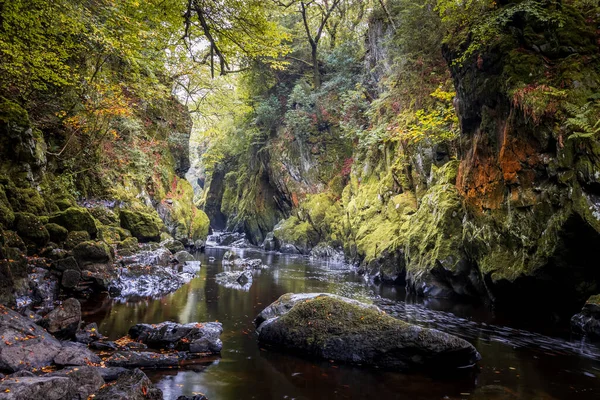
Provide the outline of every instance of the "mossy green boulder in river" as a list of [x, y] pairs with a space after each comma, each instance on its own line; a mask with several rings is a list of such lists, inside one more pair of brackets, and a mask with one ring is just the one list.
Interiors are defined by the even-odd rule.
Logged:
[[481, 357], [475, 348], [465, 340], [433, 329], [428, 329], [398, 320], [387, 315], [377, 307], [368, 305], [336, 295], [312, 293], [314, 294], [287, 294], [282, 296], [262, 312], [255, 321], [261, 343], [311, 357], [389, 369], [410, 370], [448, 370], [473, 366]]

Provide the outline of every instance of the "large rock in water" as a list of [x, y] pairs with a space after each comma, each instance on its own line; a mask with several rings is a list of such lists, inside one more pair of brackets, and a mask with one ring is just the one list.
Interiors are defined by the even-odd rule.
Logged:
[[40, 327], [21, 315], [0, 304], [0, 371], [5, 371], [14, 372], [25, 369], [38, 368], [52, 364], [54, 359], [61, 350], [61, 345], [58, 340], [53, 337]]
[[[392, 318], [374, 306], [367, 306], [345, 298], [323, 294], [311, 294], [301, 301], [297, 295], [288, 294], [283, 296], [269, 307], [270, 311], [257, 318], [259, 337], [261, 343], [288, 350], [307, 356], [337, 361], [391, 369], [408, 370], [445, 370], [472, 366], [480, 359], [480, 355], [472, 345], [463, 339], [435, 330], [420, 327]], [[286, 305], [290, 300], [296, 304]], [[263, 318], [273, 315], [268, 320]]]
[[581, 334], [588, 335], [595, 339], [600, 339], [600, 293], [599, 295], [591, 296], [583, 307], [580, 313], [573, 316], [571, 320], [571, 325], [574, 331]]
[[129, 335], [132, 339], [140, 341], [152, 348], [159, 349], [175, 349], [181, 351], [187, 351], [191, 353], [208, 353], [219, 354], [222, 348], [222, 343], [219, 337], [223, 331], [222, 324], [215, 322], [180, 324], [170, 322], [164, 322], [158, 325], [138, 324], [132, 327], [129, 331]]
[[56, 308], [44, 317], [40, 323], [49, 332], [56, 336], [69, 338], [75, 336], [81, 322], [81, 304], [77, 299], [69, 298]]

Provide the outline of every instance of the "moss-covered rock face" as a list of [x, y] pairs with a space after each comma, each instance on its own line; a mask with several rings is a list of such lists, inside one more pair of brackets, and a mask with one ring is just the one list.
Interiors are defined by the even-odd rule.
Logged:
[[471, 366], [479, 360], [480, 356], [472, 345], [462, 339], [437, 331], [423, 328], [403, 322], [387, 315], [380, 310], [362, 306], [338, 297], [319, 296], [295, 304], [283, 315], [262, 323], [258, 328], [260, 342], [310, 357], [378, 367], [406, 370], [415, 370], [430, 369], [443, 370]]
[[87, 231], [91, 237], [95, 238], [97, 234], [97, 228], [94, 219], [87, 209], [79, 207], [71, 207], [63, 211], [57, 213], [50, 216], [49, 221], [50, 223], [54, 223], [64, 227], [69, 231]]
[[119, 226], [120, 224], [119, 216], [113, 211], [105, 207], [99, 207], [94, 207], [89, 209], [90, 214], [102, 224], [108, 226]]
[[57, 224], [53, 223], [49, 223], [45, 225], [45, 227], [49, 233], [51, 241], [58, 244], [63, 242], [67, 239], [68, 233], [69, 233], [67, 229]]
[[122, 228], [113, 226], [107, 226], [101, 225], [98, 229], [98, 239], [99, 239], [111, 245], [120, 242], [125, 239], [132, 235], [128, 231]]
[[65, 241], [64, 245], [66, 249], [73, 249], [78, 245], [84, 242], [92, 240], [90, 234], [86, 231], [73, 231], [68, 233], [67, 238]]
[[32, 214], [26, 213], [16, 213], [15, 216], [14, 226], [16, 231], [25, 242], [27, 246], [28, 253], [32, 254], [48, 243], [50, 236], [44, 225], [39, 218]]
[[134, 211], [123, 209], [120, 212], [121, 227], [130, 231], [133, 236], [142, 242], [148, 242], [152, 241], [156, 242], [160, 242], [160, 233], [162, 222], [158, 216], [139, 211]]

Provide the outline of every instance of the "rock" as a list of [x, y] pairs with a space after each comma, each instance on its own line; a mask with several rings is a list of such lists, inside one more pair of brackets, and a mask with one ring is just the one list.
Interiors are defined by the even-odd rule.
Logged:
[[115, 342], [99, 340], [100, 341], [95, 341], [90, 344], [90, 348], [100, 351], [111, 351], [118, 350], [118, 347]]
[[61, 376], [43, 376], [41, 377], [31, 377], [9, 378], [0, 382], [0, 398], [3, 400], [30, 400], [34, 399], [55, 400], [71, 400], [78, 397], [78, 391], [75, 383], [72, 379]]
[[62, 243], [67, 239], [68, 235], [68, 230], [60, 225], [53, 223], [49, 223], [45, 225], [45, 227], [49, 234], [49, 237], [52, 242], [58, 243]]
[[66, 228], [69, 232], [78, 231], [85, 231], [89, 234], [91, 238], [95, 238], [97, 233], [97, 228], [94, 219], [87, 209], [79, 207], [70, 207], [70, 208], [52, 215], [49, 219], [49, 223], [54, 223]]
[[582, 334], [587, 335], [594, 339], [600, 339], [600, 293], [599, 295], [591, 296], [583, 307], [580, 313], [577, 314], [572, 317], [571, 322], [572, 329], [576, 332]]
[[50, 236], [47, 230], [37, 216], [29, 213], [15, 213], [15, 217], [14, 224], [16, 231], [26, 244], [28, 253], [33, 254], [39, 249], [46, 245], [48, 243]]
[[110, 247], [106, 243], [98, 241], [89, 241], [78, 244], [73, 250], [74, 255], [79, 265], [83, 268], [85, 264], [103, 264], [112, 262], [112, 255]]
[[107, 385], [98, 392], [93, 400], [162, 400], [163, 396], [162, 391], [154, 386], [145, 374], [138, 369], [121, 374], [113, 385]]
[[232, 261], [236, 258], [236, 254], [232, 251], [228, 250], [230, 251], [225, 252], [224, 257], [223, 255], [223, 260]]
[[250, 271], [228, 271], [217, 274], [215, 277], [217, 283], [228, 288], [236, 289], [240, 290], [249, 291], [253, 281], [252, 274]]
[[91, 367], [96, 369], [104, 380], [106, 382], [111, 382], [116, 380], [123, 374], [129, 372], [129, 370], [125, 368], [117, 367], [111, 367], [107, 368], [101, 367]]
[[78, 329], [81, 322], [81, 305], [79, 301], [73, 298], [65, 300], [61, 305], [57, 307], [44, 317], [40, 323], [46, 330], [56, 336], [63, 337], [73, 337]]
[[33, 323], [26, 318], [0, 304], [0, 337], [6, 338], [0, 341], [0, 370], [12, 372], [27, 369], [38, 368], [50, 365], [61, 349], [61, 343], [39, 326]]
[[98, 327], [96, 323], [92, 323], [87, 325], [82, 329], [77, 331], [75, 335], [76, 341], [80, 343], [87, 344], [103, 339], [105, 337], [98, 331]]
[[63, 272], [67, 270], [73, 270], [80, 271], [80, 268], [77, 262], [74, 257], [65, 257], [67, 258], [56, 260], [53, 264], [53, 268], [57, 270], [58, 271]]
[[22, 251], [26, 251], [28, 249], [27, 248], [24, 242], [19, 235], [15, 232], [9, 230], [5, 230], [3, 235], [4, 237], [4, 245], [8, 248], [16, 248]]
[[121, 210], [120, 213], [121, 227], [130, 231], [132, 235], [142, 242], [147, 242], [151, 241], [160, 242], [160, 228], [159, 224], [160, 218], [141, 212], [126, 210]]
[[109, 226], [119, 226], [120, 222], [118, 215], [110, 209], [105, 207], [99, 206], [95, 206], [97, 207], [90, 208], [89, 211], [92, 216], [98, 220], [104, 225]]
[[184, 351], [194, 353], [208, 353], [219, 354], [222, 348], [222, 343], [219, 338], [223, 330], [222, 324], [213, 322], [199, 323], [178, 324], [173, 322], [162, 322], [164, 323], [154, 325], [144, 324], [138, 324], [129, 329], [129, 336], [133, 339], [142, 342], [155, 349], [164, 349]]
[[87, 348], [84, 344], [72, 342], [63, 342], [63, 348], [54, 359], [54, 363], [60, 366], [83, 366], [93, 364], [100, 364], [102, 360], [94, 353]]
[[179, 400], [208, 400], [208, 398], [204, 395], [199, 394], [201, 395], [187, 396], [180, 396], [176, 399]]
[[135, 368], [160, 369], [180, 366], [179, 365], [179, 357], [175, 354], [164, 354], [152, 352], [122, 351], [117, 351], [105, 360], [106, 365], [113, 367]]
[[91, 240], [90, 234], [86, 231], [71, 231], [68, 235], [65, 241], [64, 245], [66, 249], [73, 249], [80, 244]]
[[266, 320], [259, 325], [259, 342], [310, 357], [382, 368], [400, 370], [437, 370], [441, 371], [472, 366], [481, 358], [475, 348], [465, 340], [436, 330], [419, 327], [390, 317], [380, 310], [367, 306], [361, 306], [344, 298], [320, 295], [306, 301], [298, 301], [283, 315]]
[[123, 256], [119, 261], [122, 265], [137, 264], [149, 265], [158, 266], [168, 266], [171, 262], [172, 258], [172, 254], [168, 249], [164, 248], [159, 248], [154, 250], [147, 250], [139, 252], [133, 255], [127, 256]]
[[161, 242], [160, 245], [166, 248], [174, 254], [180, 251], [186, 250], [182, 242], [171, 238], [172, 239], [168, 239]]
[[189, 261], [195, 261], [195, 259], [189, 252], [185, 251], [178, 251], [174, 256], [175, 260], [179, 263], [182, 264]]
[[79, 367], [71, 367], [46, 375], [49, 377], [66, 377], [73, 381], [77, 390], [77, 394], [72, 399], [84, 400], [88, 399], [89, 396], [97, 392], [105, 383], [103, 377], [99, 371], [99, 367], [81, 366]]
[[38, 311], [42, 313], [48, 312], [54, 308], [54, 301], [58, 298], [59, 288], [57, 277], [48, 270], [41, 268], [36, 268], [28, 275], [29, 287], [29, 296], [33, 302], [37, 304], [39, 308]]
[[334, 249], [333, 247], [324, 243], [320, 243], [310, 250], [309, 256], [313, 258], [321, 259], [325, 259], [331, 262], [336, 263], [344, 263], [345, 259], [343, 251]]
[[70, 269], [65, 271], [64, 270], [63, 275], [61, 281], [61, 286], [64, 288], [68, 289], [72, 289], [76, 287], [80, 283], [82, 276], [80, 271]]
[[117, 251], [119, 255], [126, 256], [131, 256], [136, 253], [140, 250], [139, 243], [138, 239], [134, 237], [129, 237], [117, 244]]
[[223, 260], [222, 265], [234, 265], [234, 266], [246, 269], [261, 269], [269, 267], [263, 264], [261, 259], [253, 259], [237, 258], [232, 262]]

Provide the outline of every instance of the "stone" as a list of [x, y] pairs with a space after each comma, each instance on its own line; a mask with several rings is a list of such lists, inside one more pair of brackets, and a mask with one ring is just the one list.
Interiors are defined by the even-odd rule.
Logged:
[[154, 386], [145, 374], [139, 368], [122, 374], [118, 378], [114, 384], [103, 387], [95, 396], [93, 400], [162, 400], [163, 396], [162, 391]]
[[104, 360], [107, 366], [113, 367], [134, 368], [158, 369], [178, 367], [180, 359], [177, 354], [164, 354], [152, 352], [124, 351], [117, 351]]
[[147, 242], [151, 241], [158, 242], [160, 241], [160, 229], [158, 216], [155, 217], [149, 214], [137, 211], [121, 210], [120, 215], [121, 227], [130, 231], [133, 236], [137, 238], [141, 242]]
[[97, 323], [92, 323], [87, 325], [83, 329], [76, 331], [75, 338], [78, 343], [89, 344], [96, 341], [104, 339], [104, 336], [99, 332]]
[[323, 295], [297, 302], [286, 313], [266, 320], [258, 326], [259, 335], [258, 339], [261, 344], [296, 353], [302, 356], [402, 371], [446, 371], [473, 366], [481, 357], [474, 347], [467, 341], [446, 333], [413, 325], [388, 316], [383, 312], [370, 306], [362, 306], [343, 298]]
[[26, 369], [40, 368], [52, 364], [55, 357], [62, 349], [61, 343], [42, 328], [23, 316], [9, 309], [0, 304], [0, 337], [3, 338], [0, 342], [0, 371], [13, 372]]
[[64, 301], [61, 305], [57, 307], [48, 314], [40, 321], [40, 325], [53, 335], [60, 337], [73, 337], [78, 329], [81, 322], [81, 305], [79, 301], [73, 298], [71, 298]]
[[91, 240], [90, 234], [86, 231], [73, 231], [69, 232], [64, 244], [65, 248], [70, 250], [75, 248], [76, 246], [80, 244]]
[[46, 375], [49, 377], [65, 377], [73, 381], [77, 390], [77, 395], [73, 397], [73, 399], [82, 400], [87, 400], [89, 396], [97, 392], [105, 383], [105, 381], [102, 376], [97, 367], [83, 366], [71, 367]]
[[15, 219], [14, 224], [16, 231], [26, 244], [28, 253], [33, 255], [36, 251], [36, 250], [41, 248], [47, 244], [50, 238], [48, 231], [38, 217], [29, 213], [15, 213]]
[[236, 289], [240, 290], [249, 291], [253, 281], [252, 273], [249, 271], [226, 271], [218, 274], [215, 277], [216, 282], [221, 285], [228, 288]]
[[132, 339], [142, 342], [154, 349], [163, 349], [183, 351], [194, 353], [206, 353], [219, 354], [222, 348], [222, 343], [219, 337], [223, 331], [222, 324], [214, 322], [179, 324], [172, 322], [164, 322], [160, 324], [138, 324], [130, 328], [129, 335]]
[[81, 280], [82, 276], [81, 272], [76, 270], [70, 269], [65, 271], [64, 270], [63, 275], [61, 281], [61, 285], [63, 288], [70, 289], [77, 287]]
[[103, 264], [112, 262], [112, 255], [110, 247], [106, 243], [98, 241], [89, 241], [81, 243], [74, 248], [73, 251], [75, 258], [80, 266], [82, 267], [86, 264]]
[[174, 254], [180, 251], [186, 250], [182, 242], [171, 238], [160, 242], [160, 245], [166, 248]]
[[105, 382], [111, 382], [116, 380], [123, 374], [129, 372], [129, 370], [125, 368], [117, 367], [92, 367], [97, 370]]
[[8, 378], [0, 382], [0, 398], [3, 400], [30, 400], [34, 399], [55, 400], [71, 400], [78, 397], [78, 391], [75, 383], [71, 378], [60, 376], [47, 376], [35, 377], [30, 377]]
[[205, 395], [199, 394], [198, 395], [190, 396], [180, 396], [176, 399], [179, 400], [208, 400], [208, 399]]
[[117, 279], [111, 281], [108, 287], [109, 291], [112, 295], [121, 298], [125, 298], [133, 296], [148, 298], [158, 298], [175, 291], [195, 277], [198, 270], [193, 270], [185, 265], [181, 271], [171, 266], [166, 267], [155, 264], [134, 264], [119, 268]]
[[67, 239], [68, 235], [68, 230], [60, 225], [53, 223], [49, 223], [44, 225], [49, 234], [49, 237], [52, 242], [58, 243], [62, 243]]
[[186, 251], [178, 251], [174, 256], [175, 260], [180, 264], [182, 264], [189, 261], [195, 261], [195, 259], [193, 255]]
[[61, 350], [54, 359], [54, 364], [61, 366], [75, 366], [98, 365], [103, 361], [94, 353], [87, 348], [84, 344], [72, 342], [63, 342], [63, 346]]
[[66, 228], [69, 232], [76, 231], [84, 231], [88, 232], [91, 238], [95, 238], [97, 233], [97, 228], [94, 219], [87, 209], [79, 207], [70, 207], [65, 210], [51, 215], [49, 219], [49, 223], [54, 223]]
[[592, 339], [596, 340], [600, 339], [600, 294], [598, 295], [592, 296], [587, 300], [580, 313], [573, 316], [571, 320], [571, 326], [574, 331], [580, 334], [587, 335]]
[[90, 344], [90, 348], [100, 351], [111, 351], [118, 350], [118, 347], [115, 342], [111, 341], [97, 340], [99, 341], [95, 341]]
[[67, 258], [56, 260], [53, 264], [53, 268], [57, 270], [58, 271], [63, 272], [67, 270], [73, 270], [80, 271], [80, 268], [77, 262], [74, 257], [65, 257]]

